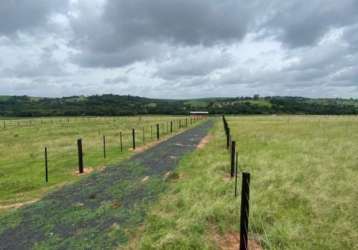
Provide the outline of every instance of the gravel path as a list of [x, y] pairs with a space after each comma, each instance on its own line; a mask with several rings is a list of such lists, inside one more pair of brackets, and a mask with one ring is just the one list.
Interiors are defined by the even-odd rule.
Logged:
[[17, 210], [10, 214], [0, 217], [0, 249], [112, 249], [127, 243], [129, 238], [143, 222], [148, 208], [166, 188], [167, 184], [164, 177], [166, 173], [175, 169], [180, 159], [186, 154], [194, 150], [201, 140], [205, 136], [212, 125], [213, 121], [209, 120], [200, 125], [173, 137], [147, 150], [116, 166], [110, 166], [101, 172], [94, 173], [78, 182], [74, 183], [48, 195], [38, 202]]

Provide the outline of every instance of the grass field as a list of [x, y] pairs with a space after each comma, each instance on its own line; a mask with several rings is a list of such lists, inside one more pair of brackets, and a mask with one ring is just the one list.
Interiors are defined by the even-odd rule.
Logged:
[[[234, 139], [237, 143], [240, 170], [251, 172], [250, 229], [250, 239], [267, 249], [358, 249], [358, 188], [358, 117], [348, 116], [233, 116], [227, 118]], [[240, 223], [240, 197], [234, 200], [234, 182], [229, 176], [229, 153], [225, 147], [226, 143], [221, 119], [217, 119], [207, 138], [208, 144], [184, 157], [157, 202], [146, 209], [147, 215], [144, 225], [133, 230], [131, 239], [125, 249], [215, 249], [236, 246]], [[86, 148], [86, 165], [95, 167], [118, 161], [129, 156], [130, 152], [119, 154], [117, 141], [107, 142], [114, 147], [108, 150], [109, 157], [105, 163], [102, 154], [102, 134], [115, 138], [121, 129], [128, 129], [138, 124], [140, 118], [120, 118], [112, 122], [101, 120], [96, 121], [78, 120], [78, 126], [53, 125], [9, 129], [0, 132], [5, 140], [1, 142], [0, 195], [2, 202], [13, 202], [15, 196], [19, 201], [37, 197], [50, 186], [55, 187], [66, 179], [72, 181], [78, 179], [74, 174], [77, 164], [75, 139], [82, 135]], [[46, 143], [51, 151], [51, 143], [57, 144], [59, 154], [56, 161], [58, 170], [50, 163], [50, 184], [46, 186], [43, 181], [43, 161], [42, 148]], [[143, 117], [141, 123], [154, 124], [160, 120], [172, 119], [168, 117]], [[17, 179], [10, 178], [9, 172], [17, 174]], [[23, 148], [18, 147], [26, 141]]]
[[[358, 186], [358, 117], [323, 117], [293, 116], [259, 117], [229, 117], [228, 121], [238, 146], [240, 169], [251, 172], [250, 238], [258, 242], [265, 249], [358, 249]], [[239, 230], [240, 199], [233, 199], [234, 183], [228, 176], [229, 170], [229, 155], [226, 149], [222, 122], [218, 121], [211, 133], [209, 143], [203, 148], [186, 157], [177, 170], [179, 178], [171, 184], [169, 191], [162, 195], [160, 200], [151, 210], [144, 228], [132, 241], [127, 249], [215, 249], [219, 246], [224, 247], [232, 247]]]
[[[83, 138], [83, 144], [85, 168], [95, 169], [105, 165], [116, 163], [130, 156], [132, 144], [131, 129], [136, 128], [136, 141], [137, 147], [143, 146], [143, 127], [144, 129], [144, 143], [156, 140], [156, 124], [160, 122], [160, 135], [169, 135], [169, 122], [173, 120], [184, 119], [184, 117], [154, 116], [143, 116], [141, 117], [107, 117], [103, 118], [95, 117], [79, 118], [45, 118], [0, 120], [0, 209], [16, 203], [26, 202], [40, 197], [45, 193], [56, 188], [60, 185], [73, 181], [79, 178], [75, 173], [78, 169], [77, 146], [77, 138]], [[49, 171], [49, 183], [45, 184], [44, 173], [44, 147], [48, 147]], [[103, 155], [103, 135], [106, 135], [106, 159]], [[123, 135], [123, 153], [120, 149], [120, 131]]]

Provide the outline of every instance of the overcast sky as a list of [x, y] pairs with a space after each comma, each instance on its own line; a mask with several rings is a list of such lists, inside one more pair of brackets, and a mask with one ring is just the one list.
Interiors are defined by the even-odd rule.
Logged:
[[0, 95], [62, 96], [113, 93], [165, 98], [184, 98], [217, 96], [280, 95], [318, 97], [358, 97], [358, 0], [288, 0], [87, 0], [0, 0]]

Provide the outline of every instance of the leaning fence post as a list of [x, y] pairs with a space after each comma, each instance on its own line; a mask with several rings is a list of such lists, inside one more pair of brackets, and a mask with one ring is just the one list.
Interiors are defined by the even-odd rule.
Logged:
[[161, 139], [160, 138], [159, 124], [156, 125], [157, 129], [157, 140]]
[[234, 141], [232, 141], [231, 146], [231, 177], [234, 177], [235, 167], [235, 160], [236, 146], [236, 142]]
[[103, 155], [105, 159], [106, 157], [106, 138], [104, 134], [103, 136]]
[[132, 132], [132, 142], [133, 150], [137, 149], [136, 148], [135, 135], [135, 130], [133, 127]]
[[77, 141], [78, 151], [79, 168], [79, 172], [80, 174], [83, 173], [83, 158], [82, 143], [82, 139], [78, 139]]
[[45, 147], [45, 153], [44, 151], [45, 157], [45, 180], [47, 184], [48, 182], [48, 158], [47, 151], [47, 147]]
[[228, 128], [227, 131], [228, 131], [227, 134], [227, 149], [229, 149], [230, 145], [230, 128]]
[[241, 202], [241, 206], [240, 227], [240, 250], [248, 250], [248, 233], [249, 213], [249, 205], [250, 185], [250, 173], [243, 173], [242, 176], [242, 187]]

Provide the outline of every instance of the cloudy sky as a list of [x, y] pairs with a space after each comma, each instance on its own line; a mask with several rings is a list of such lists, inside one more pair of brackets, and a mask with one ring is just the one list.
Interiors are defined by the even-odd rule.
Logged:
[[282, 95], [316, 97], [358, 97], [358, 0], [314, 0], [308, 1], [294, 0], [136, 0], [0, 0], [0, 95], [62, 96], [113, 93], [165, 98], [185, 98], [215, 96]]

